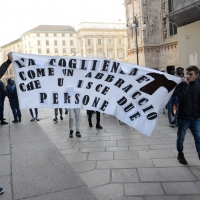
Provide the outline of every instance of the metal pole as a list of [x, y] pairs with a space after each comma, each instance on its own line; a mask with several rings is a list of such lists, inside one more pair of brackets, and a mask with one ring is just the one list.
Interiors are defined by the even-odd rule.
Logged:
[[139, 61], [138, 52], [138, 39], [137, 30], [138, 26], [135, 27], [136, 39], [136, 47], [137, 61], [137, 65], [139, 65]]

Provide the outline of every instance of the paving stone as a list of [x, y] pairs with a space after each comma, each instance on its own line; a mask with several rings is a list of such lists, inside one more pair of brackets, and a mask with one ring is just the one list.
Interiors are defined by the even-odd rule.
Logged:
[[132, 139], [130, 140], [138, 139], [142, 139], [142, 136], [140, 135], [135, 135], [131, 134], [133, 135], [123, 136], [112, 136], [111, 135], [110, 140], [125, 140]]
[[101, 137], [104, 136], [122, 136], [122, 132], [101, 132], [103, 133], [99, 133], [96, 135], [100, 137], [101, 135]]
[[51, 141], [55, 144], [66, 143], [67, 141], [67, 139], [59, 138], [61, 139], [51, 139]]
[[126, 146], [141, 145], [147, 145], [158, 144], [162, 144], [160, 140], [158, 139], [141, 139], [139, 140], [119, 140], [118, 142], [118, 146]]
[[179, 200], [181, 199], [177, 196], [149, 196], [144, 198], [146, 199], [144, 200]]
[[158, 183], [125, 183], [124, 185], [125, 191], [125, 195], [132, 195], [136, 196], [145, 195], [163, 195], [164, 193], [160, 184]]
[[142, 158], [164, 158], [175, 157], [175, 156], [172, 151], [168, 150], [158, 150], [160, 151], [156, 150], [140, 150], [142, 151], [138, 151], [139, 157]]
[[197, 179], [195, 177], [188, 168], [184, 167], [171, 167], [169, 168], [142, 168], [138, 169], [138, 173], [141, 181], [144, 182], [153, 182], [170, 181], [192, 181]]
[[145, 150], [150, 149], [149, 146], [145, 145], [145, 146], [138, 145], [140, 146], [129, 146], [129, 150]]
[[[46, 194], [29, 198], [24, 199], [26, 200], [97, 200], [97, 199], [94, 194], [91, 193], [87, 187], [81, 187], [77, 188], [66, 190], [61, 191], [48, 194]], [[81, 196], [81, 199], [80, 198]]]
[[[167, 158], [163, 159], [152, 159], [153, 163], [154, 163], [155, 167], [171, 167], [182, 166], [184, 165], [180, 164], [178, 160], [176, 159], [178, 158]], [[200, 163], [198, 158], [197, 157], [195, 158], [187, 158], [188, 164], [190, 166], [200, 166]]]
[[79, 152], [98, 152], [105, 151], [105, 147], [98, 147], [96, 148], [81, 148], [80, 147]]
[[89, 160], [113, 160], [113, 152], [93, 152], [89, 153], [88, 161]]
[[70, 149], [74, 147], [75, 143], [76, 142], [70, 142], [66, 143], [56, 144], [54, 145], [60, 150]]
[[169, 182], [167, 183], [162, 183], [164, 189], [167, 195], [168, 194], [200, 194], [200, 182]]
[[149, 159], [140, 159], [136, 160], [122, 160], [106, 161], [97, 161], [97, 167], [95, 168], [100, 169], [114, 169], [131, 168], [148, 167], [152, 167], [154, 166], [151, 160]]
[[180, 199], [183, 200], [199, 200], [200, 199], [200, 195], [183, 195], [185, 196], [181, 196]]
[[73, 164], [86, 161], [87, 157], [87, 154], [85, 153], [73, 153], [75, 154], [65, 155], [64, 155], [67, 160], [70, 164]]
[[169, 144], [165, 145], [164, 144], [160, 145], [150, 145], [150, 149], [154, 150], [159, 149], [173, 149], [177, 146], [174, 144]]
[[111, 171], [112, 173], [112, 182], [123, 182], [121, 183], [126, 182], [139, 182], [139, 181], [136, 169], [116, 169]]
[[0, 176], [12, 175], [11, 174], [11, 166], [10, 159], [10, 155], [4, 155], [0, 156]]
[[107, 185], [101, 186], [94, 188], [91, 189], [94, 194], [96, 195], [99, 200], [110, 200], [118, 197], [122, 197], [124, 195], [123, 186], [122, 184], [109, 184]]
[[128, 151], [128, 147], [106, 147], [106, 151]]
[[0, 187], [3, 187], [5, 192], [2, 194], [0, 194], [0, 200], [11, 200], [13, 199], [12, 196], [11, 183], [10, 185], [11, 177], [9, 176], [3, 176], [5, 177], [0, 177]]
[[192, 172], [196, 177], [196, 178], [200, 180], [200, 167], [190, 167], [190, 169]]
[[63, 154], [72, 154], [77, 153], [79, 149], [72, 148], [72, 149], [65, 150], [61, 150], [59, 151]]
[[112, 146], [116, 146], [116, 141], [99, 141], [97, 142], [77, 142], [75, 146], [75, 148], [90, 147], [105, 147]]
[[[160, 138], [160, 140], [161, 140], [163, 144], [176, 144], [176, 138]], [[185, 138], [184, 144], [191, 143], [193, 144], [194, 143], [194, 139], [191, 137], [187, 137], [189, 138]]]
[[94, 171], [82, 172], [84, 173], [79, 173], [79, 175], [88, 186], [89, 188], [107, 184], [110, 182], [110, 170], [92, 170]]
[[139, 197], [123, 197], [114, 199], [112, 200], [143, 200], [143, 198]]
[[[9, 141], [10, 140], [9, 135], [9, 130], [7, 131], [3, 130], [5, 131], [1, 130], [0, 135], [0, 142], [7, 141]], [[1, 128], [1, 127], [0, 126], [0, 128]]]
[[105, 141], [109, 140], [109, 139], [108, 135], [107, 137], [91, 137], [90, 136], [89, 141]]
[[137, 151], [120, 151], [122, 152], [117, 151], [119, 152], [114, 152], [114, 160], [125, 160], [138, 159], [139, 158], [138, 153]]
[[72, 165], [72, 167], [75, 171], [79, 173], [82, 172], [90, 171], [95, 169], [96, 165], [96, 161], [84, 161], [86, 162], [77, 163]]
[[4, 141], [0, 142], [0, 155], [3, 155], [10, 154], [10, 141]]

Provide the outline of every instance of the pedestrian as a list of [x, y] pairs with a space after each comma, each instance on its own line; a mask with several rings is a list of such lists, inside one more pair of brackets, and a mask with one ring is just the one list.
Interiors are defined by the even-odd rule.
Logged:
[[76, 120], [76, 135], [77, 137], [81, 137], [80, 130], [80, 108], [71, 109], [70, 107], [69, 112], [69, 124], [70, 132], [69, 137], [72, 138], [73, 136], [73, 132], [74, 128], [73, 130], [74, 122], [74, 117]]
[[[100, 112], [98, 111], [96, 111], [96, 128], [99, 129], [103, 129], [103, 128], [100, 124]], [[93, 111], [91, 110], [87, 110], [88, 120], [90, 128], [91, 127], [93, 127], [92, 122], [92, 117]]]
[[[177, 107], [178, 100], [177, 96], [173, 95], [172, 96], [169, 100], [168, 105], [167, 103], [168, 113], [169, 126], [173, 128], [175, 128], [177, 123], [177, 120], [176, 113], [172, 113], [174, 112], [174, 106]], [[175, 75], [175, 66], [173, 65], [169, 66], [167, 66], [167, 73], [171, 75]]]
[[188, 128], [190, 129], [194, 138], [196, 149], [200, 160], [200, 83], [196, 82], [196, 80], [198, 77], [198, 68], [195, 66], [191, 66], [186, 69], [186, 78], [183, 78], [181, 83], [176, 87], [175, 92], [174, 94], [177, 95], [179, 100], [177, 118], [178, 125], [177, 140], [177, 146], [178, 156], [177, 158], [181, 164], [187, 164], [187, 162], [184, 156], [183, 149], [184, 137], [185, 139], [186, 132]]
[[35, 118], [32, 110], [33, 109], [29, 109], [32, 119], [30, 121], [32, 122], [36, 120], [36, 121], [40, 121], [38, 117], [38, 108], [35, 108]]
[[57, 115], [58, 117], [58, 109], [59, 109], [60, 117], [61, 120], [63, 120], [62, 113], [63, 115], [63, 111], [62, 108], [56, 108], [54, 110], [55, 116], [56, 117], [52, 120], [56, 122], [58, 121]]
[[[0, 81], [0, 89], [1, 87], [0, 92], [0, 121], [1, 125], [5, 125], [8, 124], [5, 120], [3, 116], [4, 108], [5, 92], [4, 85], [2, 81]], [[0, 67], [0, 80], [3, 75], [4, 75], [12, 61], [12, 54], [11, 52], [7, 54], [7, 58], [8, 57], [7, 61], [3, 63]]]
[[[0, 67], [0, 80], [3, 75], [4, 75], [12, 61], [12, 54], [10, 51], [7, 55], [8, 58], [6, 62], [3, 63]], [[4, 105], [4, 100], [1, 96], [0, 94], [0, 117], [1, 125], [3, 125], [8, 124], [8, 123], [4, 121], [3, 115]], [[0, 193], [1, 195], [4, 191], [4, 189], [0, 187]]]
[[65, 114], [68, 114], [68, 110], [69, 109], [65, 108]]
[[9, 100], [10, 106], [12, 110], [14, 119], [12, 122], [15, 123], [21, 122], [21, 110], [20, 112], [18, 97], [16, 87], [14, 80], [13, 81], [10, 77], [7, 81], [8, 85], [7, 83], [6, 90], [6, 94]]

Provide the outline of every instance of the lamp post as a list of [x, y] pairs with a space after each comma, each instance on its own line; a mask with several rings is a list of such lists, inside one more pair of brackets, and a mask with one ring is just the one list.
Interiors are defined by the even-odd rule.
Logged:
[[[134, 16], [133, 18], [128, 18], [127, 21], [127, 27], [126, 27], [128, 31], [131, 27], [129, 27], [128, 22], [130, 19], [133, 19], [133, 21], [131, 25], [134, 30], [135, 30], [136, 42], [136, 51], [137, 61], [137, 65], [139, 65], [139, 58], [138, 43], [138, 36], [139, 26], [138, 19], [141, 18], [136, 16], [138, 15]], [[146, 30], [146, 23], [144, 22], [143, 26], [143, 30]]]

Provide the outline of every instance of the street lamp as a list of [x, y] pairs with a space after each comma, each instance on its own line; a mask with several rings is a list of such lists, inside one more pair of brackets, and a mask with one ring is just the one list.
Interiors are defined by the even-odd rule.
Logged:
[[[129, 24], [128, 26], [128, 21], [131, 19], [133, 19], [133, 21], [131, 25], [131, 27], [135, 30], [136, 40], [136, 49], [137, 61], [137, 65], [139, 65], [139, 57], [138, 53], [139, 55], [138, 46], [138, 36], [139, 26], [138, 19], [141, 18], [136, 16], [138, 15], [134, 16], [133, 18], [128, 18], [127, 23], [126, 29], [129, 30], [130, 28]], [[146, 29], [146, 24], [144, 21], [143, 27], [142, 25], [144, 32]]]

